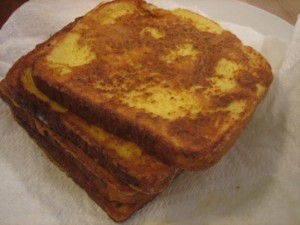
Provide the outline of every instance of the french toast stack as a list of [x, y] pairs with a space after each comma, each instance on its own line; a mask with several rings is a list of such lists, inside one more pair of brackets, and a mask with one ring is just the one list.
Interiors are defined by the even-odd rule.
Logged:
[[177, 174], [183, 170], [198, 170], [207, 168], [215, 164], [230, 148], [249, 120], [257, 105], [265, 95], [272, 80], [271, 68], [265, 59], [257, 52], [251, 48], [243, 45], [237, 37], [211, 20], [188, 10], [178, 9], [171, 11], [164, 10], [140, 0], [117, 0], [101, 4], [82, 17], [77, 19], [17, 61], [0, 84], [0, 93], [3, 100], [8, 103], [16, 120], [45, 151], [51, 159], [88, 193], [91, 198], [102, 207], [113, 220], [122, 221], [167, 188]]

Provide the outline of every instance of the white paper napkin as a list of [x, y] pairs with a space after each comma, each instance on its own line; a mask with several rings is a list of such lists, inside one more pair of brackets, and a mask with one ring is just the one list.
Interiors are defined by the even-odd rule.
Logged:
[[[274, 73], [274, 81], [267, 96], [258, 108], [250, 123], [229, 153], [215, 166], [203, 172], [186, 172], [180, 175], [167, 190], [124, 223], [128, 225], [201, 225], [233, 225], [237, 224], [250, 225], [298, 225], [300, 220], [300, 98], [300, 21], [294, 26], [294, 35], [288, 44], [273, 37], [267, 37], [249, 28], [220, 21], [222, 25], [234, 32], [246, 43], [260, 51], [271, 63]], [[13, 120], [8, 108], [1, 100], [0, 105], [0, 134], [1, 140], [0, 163], [0, 223], [5, 225], [14, 224], [48, 225], [83, 224], [114, 224], [98, 206], [76, 185], [68, 177], [49, 161], [45, 155]], [[99, 1], [93, 0], [88, 1], [80, 0], [42, 1], [34, 0], [27, 3], [17, 10], [0, 31], [0, 75], [4, 76], [13, 63], [20, 57], [61, 28], [96, 5]], [[151, 2], [162, 7], [171, 8], [178, 6], [169, 1], [151, 0]]]

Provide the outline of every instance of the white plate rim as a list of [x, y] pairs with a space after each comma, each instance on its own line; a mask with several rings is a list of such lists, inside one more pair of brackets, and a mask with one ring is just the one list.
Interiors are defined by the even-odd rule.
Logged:
[[262, 9], [244, 2], [239, 1], [235, 0], [175, 0], [173, 1], [183, 6], [190, 7], [197, 7], [201, 11], [205, 12], [209, 17], [217, 21], [229, 22], [241, 25], [250, 27], [254, 29], [260, 33], [267, 36], [272, 36], [277, 38], [285, 42], [288, 42], [292, 34], [293, 30], [293, 26], [286, 21]]

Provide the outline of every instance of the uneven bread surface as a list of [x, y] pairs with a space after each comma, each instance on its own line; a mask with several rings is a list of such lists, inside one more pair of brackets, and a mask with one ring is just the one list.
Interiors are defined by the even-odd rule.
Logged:
[[151, 153], [180, 168], [191, 169], [202, 169], [213, 165], [227, 152], [246, 125], [260, 100], [264, 97], [272, 79], [271, 68], [265, 59], [257, 52], [251, 48], [243, 45], [238, 38], [211, 20], [195, 13], [182, 9], [171, 11], [163, 10], [139, 0], [119, 0], [100, 5], [77, 21], [73, 28], [56, 37], [57, 43], [50, 47], [46, 54], [39, 58], [34, 64], [33, 79], [43, 92], [76, 114], [119, 136], [133, 141]]

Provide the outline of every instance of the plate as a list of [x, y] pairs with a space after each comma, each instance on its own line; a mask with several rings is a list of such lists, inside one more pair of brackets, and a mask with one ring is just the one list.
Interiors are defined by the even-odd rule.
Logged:
[[231, 0], [174, 0], [175, 2], [184, 6], [192, 7], [196, 6], [202, 11], [206, 13], [211, 18], [217, 21], [223, 21], [235, 23], [241, 25], [248, 26], [252, 28], [265, 35], [269, 35], [277, 38], [287, 42], [292, 34], [293, 26], [284, 20], [272, 14], [254, 6], [242, 2]]

